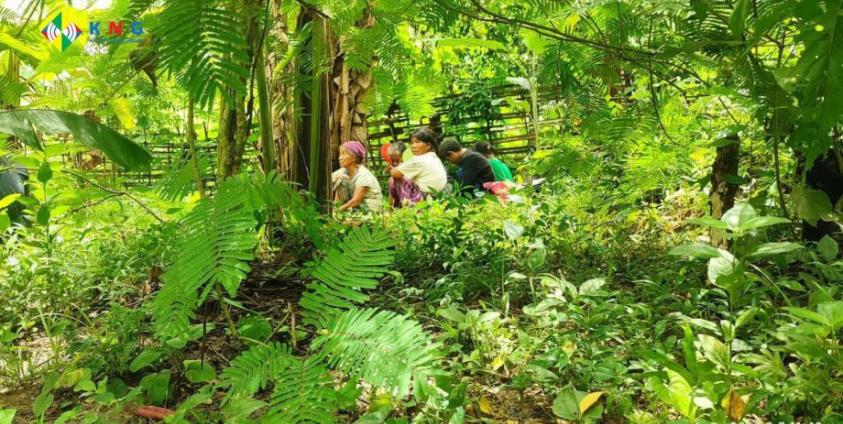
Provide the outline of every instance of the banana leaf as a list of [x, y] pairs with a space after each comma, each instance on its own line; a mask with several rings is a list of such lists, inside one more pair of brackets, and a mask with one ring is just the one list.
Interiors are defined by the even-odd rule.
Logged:
[[68, 112], [49, 110], [14, 110], [0, 112], [0, 132], [15, 136], [31, 147], [41, 150], [42, 148], [35, 131], [38, 130], [48, 134], [71, 134], [77, 141], [86, 146], [100, 150], [110, 159], [129, 170], [140, 170], [147, 169], [152, 159], [150, 153], [130, 139], [107, 127], [96, 123], [81, 115]]

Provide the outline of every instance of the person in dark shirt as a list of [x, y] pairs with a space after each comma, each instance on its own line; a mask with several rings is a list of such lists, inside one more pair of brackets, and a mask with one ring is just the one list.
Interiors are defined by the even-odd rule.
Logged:
[[485, 156], [475, 151], [466, 149], [455, 139], [450, 137], [443, 140], [439, 148], [439, 154], [443, 159], [447, 159], [461, 168], [457, 178], [462, 193], [466, 193], [473, 189], [483, 189], [483, 183], [495, 182], [495, 176], [489, 161]]

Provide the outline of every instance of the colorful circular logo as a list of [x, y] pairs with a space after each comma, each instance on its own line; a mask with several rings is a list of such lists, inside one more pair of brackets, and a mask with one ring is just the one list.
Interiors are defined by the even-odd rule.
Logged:
[[79, 40], [81, 45], [85, 44], [88, 35], [82, 28], [87, 24], [87, 16], [85, 12], [77, 10], [69, 6], [63, 6], [42, 23], [42, 34], [52, 47], [62, 52], [66, 50], [75, 42]]

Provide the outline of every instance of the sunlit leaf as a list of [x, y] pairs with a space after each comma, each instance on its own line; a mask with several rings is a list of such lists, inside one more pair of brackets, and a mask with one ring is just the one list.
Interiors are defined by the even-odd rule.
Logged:
[[32, 147], [41, 150], [41, 144], [33, 129], [37, 129], [47, 134], [71, 134], [79, 142], [89, 147], [98, 149], [105, 153], [108, 158], [130, 170], [139, 170], [147, 168], [153, 158], [145, 149], [128, 138], [105, 126], [96, 123], [83, 116], [67, 112], [48, 110], [15, 110], [0, 112], [0, 132], [16, 136]]
[[581, 415], [586, 413], [596, 402], [598, 402], [601, 397], [604, 393], [603, 391], [593, 392], [588, 394], [579, 401], [579, 410]]
[[668, 252], [669, 255], [678, 256], [686, 256], [701, 259], [705, 259], [716, 258], [721, 256], [719, 249], [707, 244], [696, 243], [698, 244], [689, 244], [675, 247]]
[[803, 248], [803, 246], [799, 244], [791, 242], [771, 242], [759, 245], [755, 251], [748, 256], [756, 257], [761, 256], [766, 256], [791, 252]]

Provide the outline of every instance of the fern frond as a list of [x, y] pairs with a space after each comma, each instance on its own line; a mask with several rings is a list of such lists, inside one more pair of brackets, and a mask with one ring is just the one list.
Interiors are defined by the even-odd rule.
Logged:
[[170, 341], [176, 347], [182, 347], [186, 341], [178, 342], [174, 340], [188, 333], [191, 321], [195, 316], [195, 310], [198, 305], [196, 292], [187, 290], [169, 275], [165, 273], [162, 277], [164, 285], [151, 302], [150, 307], [155, 325], [155, 335], [161, 340], [166, 342]]
[[206, 107], [212, 102], [218, 91], [229, 89], [243, 96], [246, 91], [245, 81], [249, 76], [248, 68], [247, 44], [241, 28], [243, 24], [236, 13], [218, 6], [213, 1], [201, 0], [168, 0], [161, 14], [162, 19], [159, 26], [153, 29], [153, 33], [159, 38], [158, 44], [161, 57], [161, 66], [177, 75], [179, 79], [199, 106]]
[[325, 256], [314, 264], [310, 264], [309, 274], [316, 280], [308, 284], [307, 289], [299, 303], [303, 311], [303, 319], [306, 324], [324, 328], [332, 321], [335, 315], [345, 309], [349, 309], [367, 300], [368, 296], [362, 293], [362, 289], [372, 289], [376, 287], [380, 278], [389, 271], [388, 266], [393, 263], [394, 253], [392, 249], [394, 243], [383, 230], [377, 229], [370, 231], [365, 227], [358, 227], [351, 231], [336, 248], [329, 250]]
[[[154, 190], [163, 198], [172, 201], [181, 199], [196, 190], [196, 181], [195, 170], [190, 158], [186, 158], [185, 160], [175, 163], [154, 186]], [[209, 163], [208, 158], [200, 155], [199, 163], [199, 167], [202, 178], [209, 173]]]
[[221, 372], [221, 386], [230, 388], [228, 396], [243, 395], [250, 396], [266, 388], [268, 383], [276, 378], [287, 368], [297, 361], [292, 355], [289, 347], [278, 343], [254, 346], [231, 361], [230, 365]]
[[268, 411], [262, 420], [263, 423], [284, 423], [297, 424], [301, 423], [328, 424], [336, 422], [335, 415], [337, 408], [336, 395], [331, 376], [321, 361], [315, 358], [300, 359], [292, 358], [291, 364], [281, 371], [274, 385], [274, 390], [269, 404]]
[[430, 341], [430, 336], [424, 331], [419, 323], [407, 317], [388, 311], [373, 309], [354, 309], [338, 314], [326, 335], [317, 337], [311, 346], [318, 351], [317, 357], [324, 357], [332, 367], [352, 376], [360, 378], [378, 387], [391, 391], [399, 398], [408, 394], [411, 381], [414, 376], [424, 375], [433, 369], [440, 356], [439, 345]]
[[250, 270], [248, 262], [254, 258], [253, 251], [257, 241], [255, 236], [257, 223], [251, 209], [246, 206], [243, 192], [248, 182], [241, 178], [230, 178], [220, 185], [215, 197], [201, 201], [181, 222], [184, 233], [177, 243], [176, 256], [164, 276], [165, 285], [153, 303], [153, 313], [156, 318], [156, 333], [165, 337], [177, 337], [179, 333], [173, 333], [166, 308], [170, 305], [169, 298], [177, 299], [202, 290], [193, 307], [202, 303], [209, 292], [218, 284], [222, 285], [230, 296], [235, 296], [241, 282]]

